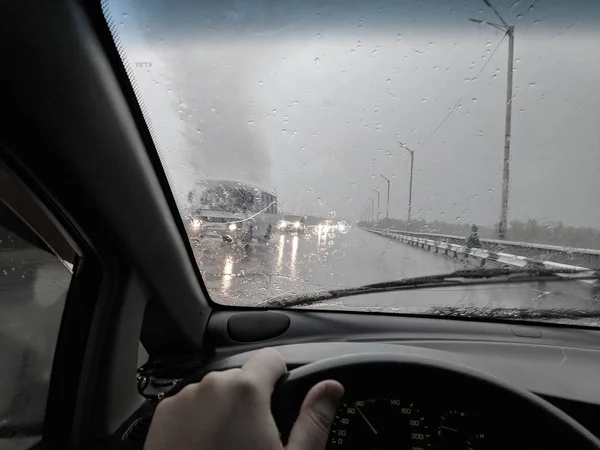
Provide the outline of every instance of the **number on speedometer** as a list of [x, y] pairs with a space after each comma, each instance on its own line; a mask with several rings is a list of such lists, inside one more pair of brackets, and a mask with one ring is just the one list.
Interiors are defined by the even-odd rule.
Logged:
[[415, 450], [422, 450], [431, 447], [431, 435], [426, 419], [415, 403], [395, 398], [387, 398], [379, 397], [364, 399], [347, 398], [338, 410], [332, 426], [328, 447], [329, 450], [355, 449], [366, 450], [404, 449]]

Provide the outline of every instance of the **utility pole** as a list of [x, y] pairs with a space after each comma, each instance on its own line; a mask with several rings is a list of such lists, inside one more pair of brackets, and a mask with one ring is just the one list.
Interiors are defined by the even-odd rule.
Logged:
[[390, 187], [390, 180], [383, 175], [381, 173], [380, 175], [387, 183], [387, 193], [386, 212], [386, 220], [390, 221], [389, 220], [389, 213]]
[[508, 38], [508, 53], [506, 110], [505, 121], [505, 133], [503, 163], [502, 198], [501, 205], [501, 210], [499, 219], [498, 234], [498, 239], [505, 239], [508, 225], [509, 172], [511, 129], [513, 77], [514, 51], [514, 25], [509, 25], [488, 0], [482, 1], [493, 11], [500, 21], [502, 25], [483, 20], [470, 18], [469, 20], [476, 23], [489, 25], [497, 29], [504, 31]]
[[414, 151], [407, 146], [401, 142], [399, 142], [400, 147], [404, 149], [409, 153], [410, 157], [410, 174], [409, 189], [408, 208], [407, 221], [406, 230], [408, 230], [410, 226], [411, 222], [412, 197], [413, 176], [414, 158]]
[[376, 223], [379, 223], [380, 207], [380, 194], [378, 190], [374, 189], [373, 190], [377, 195], [377, 210]]
[[374, 206], [374, 199], [370, 197], [367, 198], [371, 201], [371, 214], [370, 212], [371, 218], [371, 225], [373, 225], [374, 221], [373, 223]]
[[503, 165], [503, 177], [502, 202], [498, 233], [499, 239], [505, 239], [508, 225], [508, 208], [509, 186], [509, 171], [510, 151], [511, 129], [512, 103], [513, 72], [514, 36], [514, 26], [510, 26], [507, 31], [509, 40], [508, 57], [507, 90], [505, 129], [505, 139]]

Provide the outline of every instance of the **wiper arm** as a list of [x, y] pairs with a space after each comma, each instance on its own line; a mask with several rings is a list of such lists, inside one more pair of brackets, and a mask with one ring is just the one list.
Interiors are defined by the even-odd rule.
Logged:
[[257, 306], [268, 308], [283, 308], [297, 306], [304, 306], [324, 301], [345, 297], [364, 294], [415, 289], [447, 287], [481, 284], [496, 284], [509, 282], [558, 281], [595, 280], [600, 279], [600, 271], [569, 268], [555, 268], [534, 267], [530, 268], [487, 268], [459, 270], [444, 274], [408, 278], [364, 285], [355, 287], [319, 291], [292, 295], [286, 294], [270, 298]]

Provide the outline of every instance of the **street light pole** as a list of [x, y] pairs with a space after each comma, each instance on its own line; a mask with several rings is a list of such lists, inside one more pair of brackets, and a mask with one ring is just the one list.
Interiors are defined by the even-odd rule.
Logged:
[[376, 223], [379, 223], [380, 207], [380, 194], [378, 190], [374, 189], [373, 190], [377, 195], [377, 210]]
[[390, 180], [383, 175], [381, 173], [380, 175], [387, 183], [387, 193], [386, 212], [386, 220], [389, 220], [389, 213], [390, 187]]
[[371, 225], [373, 225], [374, 221], [373, 223], [374, 206], [374, 199], [370, 197], [367, 198], [371, 201], [371, 214], [370, 212], [371, 218]]
[[509, 172], [510, 150], [511, 128], [512, 104], [513, 71], [514, 49], [514, 26], [510, 26], [507, 30], [509, 40], [508, 55], [507, 91], [505, 127], [505, 139], [503, 165], [503, 182], [501, 211], [498, 230], [498, 235], [499, 239], [505, 239], [508, 225], [508, 208], [509, 186]]
[[368, 225], [368, 207], [367, 205], [363, 205], [365, 218], [365, 223], [366, 221]]
[[503, 31], [508, 35], [508, 54], [507, 77], [507, 93], [506, 104], [505, 127], [505, 133], [503, 163], [502, 198], [501, 205], [501, 210], [499, 219], [498, 234], [498, 239], [505, 239], [508, 225], [509, 172], [510, 152], [511, 129], [513, 77], [514, 51], [514, 25], [509, 25], [489, 1], [489, 0], [482, 1], [493, 11], [500, 21], [502, 25], [483, 20], [470, 18], [469, 20], [480, 24], [486, 24]]
[[370, 204], [367, 203], [367, 216], [366, 221], [368, 226], [370, 226], [370, 222], [371, 212]]
[[407, 222], [406, 229], [408, 230], [411, 223], [412, 196], [413, 177], [414, 157], [414, 151], [409, 148], [404, 144], [400, 142], [399, 144], [401, 148], [405, 149], [409, 153], [411, 161], [410, 166], [410, 175], [409, 188], [408, 209]]

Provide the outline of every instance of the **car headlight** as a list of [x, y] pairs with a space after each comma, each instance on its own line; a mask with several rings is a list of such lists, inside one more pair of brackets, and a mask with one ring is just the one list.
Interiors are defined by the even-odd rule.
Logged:
[[232, 224], [229, 224], [228, 228], [230, 231], [234, 231], [238, 228], [236, 224], [234, 223], [230, 223]]
[[300, 226], [300, 222], [298, 221], [297, 221], [294, 223], [294, 227], [297, 228], [301, 227]]
[[278, 226], [279, 228], [283, 228], [288, 224], [284, 221], [281, 221], [282, 222], [279, 222]]
[[202, 225], [202, 221], [200, 219], [194, 218], [190, 221], [190, 226], [193, 228], [198, 228]]

